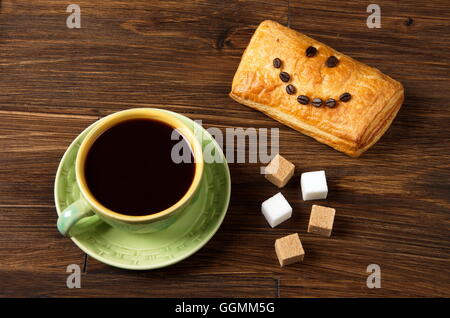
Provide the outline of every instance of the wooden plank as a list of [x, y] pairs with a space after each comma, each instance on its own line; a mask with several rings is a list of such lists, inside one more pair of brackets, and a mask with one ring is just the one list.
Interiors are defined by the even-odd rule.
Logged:
[[[36, 1], [7, 1], [3, 3], [6, 13], [0, 16], [0, 36], [3, 44], [0, 48], [0, 64], [2, 68], [0, 86], [0, 109], [97, 115], [100, 109], [118, 110], [139, 106], [166, 105], [169, 109], [178, 110], [181, 105], [188, 110], [201, 106], [220, 116], [225, 105], [233, 105], [227, 95], [232, 77], [242, 53], [254, 29], [260, 21], [269, 18], [287, 22], [287, 0], [281, 1], [276, 5], [266, 1], [145, 1], [78, 1], [82, 11], [82, 29], [68, 29], [65, 24], [67, 15], [65, 6], [56, 0]], [[204, 110], [196, 108], [199, 113]]]
[[[107, 275], [103, 274], [99, 275], [92, 274], [88, 274], [83, 289], [84, 296], [93, 297], [121, 297], [125, 295], [128, 297], [194, 297], [236, 297], [276, 297], [277, 293], [277, 281], [270, 278], [222, 276], [186, 276], [168, 277], [153, 271], [141, 273], [137, 276], [134, 272], [125, 271], [121, 274]], [[99, 284], [101, 287], [102, 291], [99, 290]]]
[[5, 297], [140, 297], [165, 297], [177, 298], [184, 297], [277, 297], [277, 281], [269, 278], [229, 276], [201, 276], [192, 275], [173, 277], [165, 277], [153, 272], [141, 272], [125, 271], [120, 274], [109, 275], [81, 274], [81, 288], [68, 289], [66, 285], [67, 274], [32, 273], [20, 271], [9, 271], [4, 273], [0, 271], [0, 275], [4, 277], [1, 283], [8, 287], [0, 289], [0, 296]]
[[[407, 279], [411, 278], [407, 276], [390, 277], [388, 280], [382, 277], [381, 288], [370, 289], [366, 287], [366, 279], [368, 274], [362, 273], [359, 279], [350, 279], [342, 277], [317, 275], [303, 279], [298, 279], [294, 278], [280, 281], [280, 297], [286, 298], [315, 297], [329, 298], [342, 297], [367, 297], [371, 298], [378, 297], [389, 297], [393, 298], [400, 297], [411, 297], [416, 298], [421, 297], [425, 298], [434, 297], [447, 297], [449, 293], [448, 286], [440, 283], [434, 284], [419, 277], [411, 281]], [[410, 287], [405, 289], [406, 284]]]
[[88, 126], [98, 118], [91, 116], [69, 116], [54, 114], [0, 111], [0, 181], [0, 205], [21, 205], [54, 206], [53, 192], [54, 180], [59, 162], [72, 140]]
[[56, 229], [56, 213], [54, 207], [50, 206], [35, 207], [17, 206], [0, 206], [0, 297], [10, 297], [45, 296], [50, 295], [52, 290], [66, 290], [67, 266], [75, 263], [83, 271], [85, 262], [85, 254], [80, 250], [68, 239], [63, 238]]

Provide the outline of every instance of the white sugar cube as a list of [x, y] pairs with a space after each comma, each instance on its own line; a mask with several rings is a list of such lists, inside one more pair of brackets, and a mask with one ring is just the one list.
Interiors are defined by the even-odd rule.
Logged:
[[328, 192], [328, 190], [326, 178], [325, 171], [320, 171], [308, 172], [301, 174], [301, 188], [303, 200], [305, 201], [309, 200], [326, 199]]
[[276, 226], [290, 218], [292, 214], [292, 208], [287, 201], [283, 195], [280, 192], [268, 199], [262, 203], [262, 212], [268, 222], [272, 228]]

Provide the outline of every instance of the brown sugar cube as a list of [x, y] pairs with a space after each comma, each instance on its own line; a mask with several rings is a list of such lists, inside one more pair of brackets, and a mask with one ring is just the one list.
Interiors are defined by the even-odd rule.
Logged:
[[311, 211], [308, 229], [308, 233], [313, 233], [325, 236], [330, 236], [332, 231], [335, 214], [335, 209], [327, 207], [317, 205], [313, 205]]
[[298, 233], [296, 233], [277, 239], [275, 242], [275, 249], [278, 259], [280, 263], [281, 267], [298, 262], [303, 261], [304, 255], [305, 253], [300, 240]]
[[281, 155], [277, 154], [271, 161], [265, 170], [265, 178], [275, 185], [280, 188], [284, 187], [294, 174], [295, 167], [292, 163], [281, 156]]

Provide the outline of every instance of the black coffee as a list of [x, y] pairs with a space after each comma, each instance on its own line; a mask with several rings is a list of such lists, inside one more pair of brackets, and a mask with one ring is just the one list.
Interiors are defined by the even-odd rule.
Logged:
[[[171, 206], [181, 199], [192, 183], [194, 177], [195, 167], [192, 152], [183, 136], [171, 141], [173, 128], [164, 123], [154, 120], [137, 119], [123, 122], [109, 129], [99, 136], [90, 149], [85, 164], [85, 173], [87, 184], [94, 197], [104, 206], [115, 212], [132, 216], [146, 215], [159, 212]], [[184, 149], [189, 149], [191, 158], [189, 162], [175, 163], [171, 156], [172, 149], [174, 145], [181, 142], [186, 143]]]

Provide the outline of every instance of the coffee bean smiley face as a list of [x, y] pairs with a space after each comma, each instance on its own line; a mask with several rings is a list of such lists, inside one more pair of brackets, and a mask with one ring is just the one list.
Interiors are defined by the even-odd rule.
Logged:
[[[350, 101], [352, 97], [350, 93], [346, 92], [335, 98], [331, 97], [320, 98], [318, 97], [309, 97], [305, 95], [299, 95], [297, 98], [298, 103], [302, 105], [308, 105], [312, 100], [311, 104], [315, 107], [321, 107], [323, 104], [329, 108], [334, 108], [338, 105], [338, 100], [342, 102], [346, 103]], [[329, 68], [334, 68], [339, 66], [339, 59], [335, 56], [328, 56], [324, 64]], [[313, 46], [310, 46], [305, 49], [305, 56], [309, 58], [313, 58], [319, 55], [319, 50]], [[292, 80], [291, 75], [285, 71], [281, 71], [279, 75], [281, 81], [286, 83]], [[292, 95], [296, 93], [297, 91], [296, 87], [292, 84], [288, 84], [285, 88], [287, 94]], [[280, 69], [284, 64], [280, 58], [276, 57], [273, 61], [274, 68]], [[325, 103], [321, 102], [325, 99]]]

